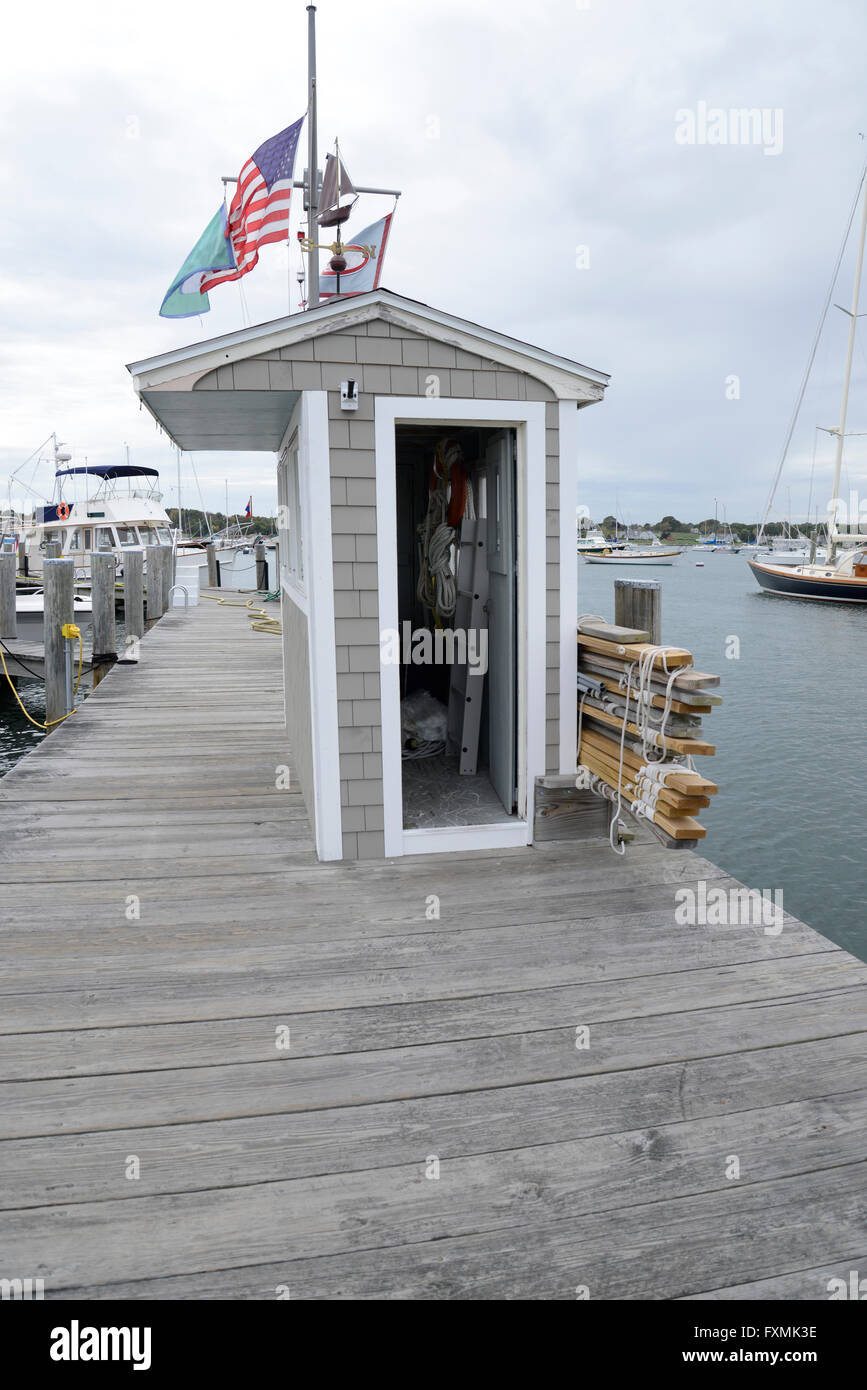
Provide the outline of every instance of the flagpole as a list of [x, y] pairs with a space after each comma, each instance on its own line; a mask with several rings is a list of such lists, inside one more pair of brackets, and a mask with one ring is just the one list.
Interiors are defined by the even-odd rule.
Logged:
[[319, 305], [319, 275], [318, 252], [312, 244], [316, 239], [317, 228], [316, 221], [318, 210], [318, 152], [316, 70], [315, 4], [307, 6], [308, 20], [308, 68], [309, 90], [308, 123], [308, 236], [311, 246], [308, 256], [308, 281], [307, 308], [313, 308]]

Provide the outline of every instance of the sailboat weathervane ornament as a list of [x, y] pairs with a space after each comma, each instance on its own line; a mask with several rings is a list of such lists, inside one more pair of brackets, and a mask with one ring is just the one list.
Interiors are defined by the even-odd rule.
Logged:
[[[207, 291], [230, 280], [238, 281], [257, 265], [259, 248], [269, 243], [284, 242], [289, 248], [289, 220], [292, 189], [303, 188], [308, 224], [307, 234], [298, 232], [299, 245], [307, 260], [307, 293], [303, 295], [303, 271], [298, 275], [304, 309], [316, 308], [321, 299], [368, 292], [379, 284], [393, 212], [363, 231], [357, 241], [344, 245], [340, 229], [350, 216], [361, 193], [399, 198], [399, 190], [352, 185], [335, 140], [335, 153], [327, 155], [324, 180], [318, 167], [315, 5], [308, 5], [308, 106], [304, 116], [257, 148], [236, 177], [222, 176], [222, 186], [237, 185], [231, 204], [219, 208], [171, 283], [160, 309], [160, 316], [170, 318], [197, 316], [210, 310]], [[301, 127], [306, 118], [308, 127], [308, 163], [302, 180], [294, 179], [294, 168]], [[328, 250], [332, 256], [324, 275], [335, 282], [335, 291], [320, 291], [319, 251]], [[337, 227], [337, 241], [322, 247], [314, 240], [316, 227]], [[341, 291], [341, 277], [352, 276], [351, 289]], [[353, 253], [353, 264], [347, 259], [346, 251]]]

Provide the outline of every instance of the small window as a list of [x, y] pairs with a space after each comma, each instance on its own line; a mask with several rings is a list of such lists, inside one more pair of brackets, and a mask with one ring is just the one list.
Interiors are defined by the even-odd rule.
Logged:
[[92, 528], [86, 528], [84, 532], [84, 548], [88, 553], [92, 547]]
[[161, 527], [157, 529], [158, 543], [162, 545], [171, 545], [172, 541], [170, 532], [167, 528]]
[[67, 533], [67, 538], [65, 547], [67, 551], [80, 552], [82, 548], [81, 530], [77, 528]]
[[129, 527], [118, 527], [117, 530], [118, 541], [121, 546], [138, 545], [137, 537], [134, 529]]
[[156, 531], [150, 528], [142, 527], [140, 532], [142, 544], [150, 546], [159, 544]]
[[99, 552], [112, 551], [114, 544], [112, 530], [106, 527], [96, 528], [97, 542], [97, 548]]

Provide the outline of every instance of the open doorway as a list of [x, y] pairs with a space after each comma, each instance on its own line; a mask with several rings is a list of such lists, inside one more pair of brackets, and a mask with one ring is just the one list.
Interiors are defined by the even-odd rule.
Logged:
[[512, 427], [451, 426], [446, 422], [395, 426], [397, 595], [401, 725], [401, 771], [404, 830], [501, 825], [517, 817], [518, 711], [518, 638], [516, 430]]

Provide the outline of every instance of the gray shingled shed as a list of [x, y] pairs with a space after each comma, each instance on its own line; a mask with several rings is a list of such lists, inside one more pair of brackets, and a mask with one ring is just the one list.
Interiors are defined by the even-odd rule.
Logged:
[[[576, 768], [576, 521], [580, 408], [602, 399], [606, 374], [382, 289], [131, 364], [136, 392], [181, 450], [268, 450], [277, 457], [284, 668], [288, 741], [322, 859], [377, 858], [464, 848], [499, 848], [532, 842], [534, 778], [546, 773], [568, 774]], [[419, 600], [421, 553], [433, 465], [446, 444], [463, 469], [471, 502], [456, 526], [450, 557], [457, 593], [455, 615], [445, 620]], [[445, 637], [464, 617], [485, 631], [486, 662], [468, 663], [466, 650]], [[433, 708], [440, 710], [424, 741], [408, 732], [411, 710]], [[444, 749], [433, 725], [449, 716]], [[441, 659], [427, 660], [426, 631]]]

